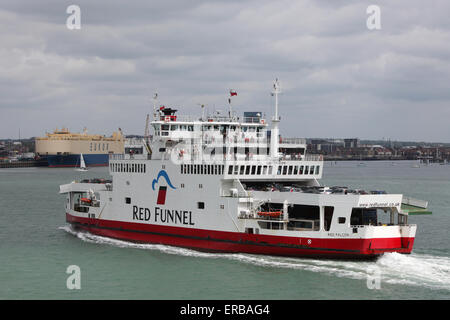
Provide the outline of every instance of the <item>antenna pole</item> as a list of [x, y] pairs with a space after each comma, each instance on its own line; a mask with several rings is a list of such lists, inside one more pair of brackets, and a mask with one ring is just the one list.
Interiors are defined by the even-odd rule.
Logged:
[[156, 107], [157, 103], [158, 93], [155, 93], [153, 99], [153, 106], [154, 114], [153, 112], [154, 120], [157, 120], [157, 111]]
[[272, 95], [275, 96], [275, 113], [273, 118], [272, 119], [272, 124], [270, 149], [272, 158], [278, 158], [279, 156], [279, 126], [280, 118], [278, 112], [278, 94], [281, 93], [280, 86], [277, 78], [273, 84], [273, 88]]

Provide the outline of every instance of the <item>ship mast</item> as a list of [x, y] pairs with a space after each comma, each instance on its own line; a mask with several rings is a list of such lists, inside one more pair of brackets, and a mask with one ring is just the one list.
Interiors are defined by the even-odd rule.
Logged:
[[153, 97], [153, 116], [154, 120], [157, 120], [157, 112], [156, 107], [157, 103], [158, 93], [155, 93]]
[[274, 90], [272, 92], [272, 96], [275, 96], [275, 114], [273, 118], [272, 119], [272, 123], [270, 149], [270, 153], [272, 158], [278, 158], [279, 156], [279, 126], [280, 118], [278, 114], [278, 94], [281, 93], [279, 84], [278, 79], [276, 79], [273, 85]]

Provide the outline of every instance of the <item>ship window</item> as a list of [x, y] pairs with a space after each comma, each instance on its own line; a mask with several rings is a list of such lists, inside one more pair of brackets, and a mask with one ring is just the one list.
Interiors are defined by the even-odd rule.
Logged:
[[377, 209], [373, 208], [364, 209], [362, 208], [353, 208], [352, 211], [350, 220], [350, 224], [353, 226], [360, 225], [377, 225], [378, 222]]
[[161, 130], [164, 131], [168, 131], [169, 129], [169, 125], [168, 124], [164, 124], [161, 126]]
[[282, 167], [283, 166], [278, 166], [277, 175], [281, 175]]
[[330, 229], [331, 224], [334, 210], [334, 207], [330, 206], [325, 206], [324, 209], [324, 223], [325, 231], [329, 231]]
[[245, 166], [241, 165], [243, 166], [240, 166], [240, 175], [243, 175], [245, 171]]
[[183, 166], [185, 165], [182, 165], [180, 166], [181, 174], [183, 174]]
[[250, 174], [250, 165], [247, 165], [246, 168], [245, 174], [248, 175]]
[[346, 218], [344, 217], [339, 217], [338, 220], [339, 225], [340, 224], [344, 224], [346, 220]]
[[268, 174], [271, 175], [273, 170], [273, 167], [271, 166], [269, 166], [269, 170]]
[[94, 144], [94, 151], [96, 151], [97, 145], [98, 144]]
[[318, 175], [320, 171], [320, 166], [316, 166], [316, 169], [315, 174]]
[[224, 170], [224, 165], [222, 165], [220, 166], [221, 170], [220, 174], [223, 174]]
[[171, 125], [170, 130], [173, 131], [178, 130], [178, 125]]
[[125, 199], [125, 203], [127, 204], [131, 204], [131, 198], [130, 197], [126, 197]]
[[260, 175], [261, 173], [261, 168], [260, 164], [257, 168], [257, 175]]
[[305, 175], [308, 174], [309, 170], [309, 166], [305, 166], [305, 170], [304, 173]]
[[283, 166], [283, 175], [286, 175], [287, 171], [287, 166], [285, 166], [287, 165]]
[[193, 128], [193, 126], [191, 125], [188, 126], [188, 131], [194, 131]]
[[92, 143], [90, 143], [90, 151], [92, 151]]
[[204, 174], [205, 173], [204, 166], [205, 165], [200, 165], [201, 173], [202, 174]]
[[265, 166], [267, 165], [263, 166], [263, 170], [262, 174], [265, 175], [267, 174], [267, 166]]
[[180, 187], [182, 188], [186, 187], [185, 186], [183, 182]]
[[298, 166], [294, 166], [293, 173], [295, 175], [297, 175], [298, 171]]
[[256, 172], [256, 166], [253, 165], [252, 168], [251, 173], [253, 176]]
[[238, 174], [238, 170], [239, 166], [235, 165], [234, 168], [234, 174], [237, 175]]
[[301, 167], [300, 165], [299, 172], [300, 175], [303, 174], [303, 170], [304, 166], [302, 165]]
[[293, 170], [293, 166], [289, 166], [288, 171], [288, 175], [291, 175]]
[[218, 166], [216, 165], [214, 165], [214, 174], [218, 174]]
[[197, 205], [198, 209], [204, 209], [205, 207], [205, 206], [204, 202], [197, 202]]
[[313, 174], [314, 174], [314, 166], [311, 166], [310, 168], [310, 172], [308, 173]]
[[233, 166], [230, 165], [228, 168], [228, 173], [229, 175], [232, 174], [233, 170]]

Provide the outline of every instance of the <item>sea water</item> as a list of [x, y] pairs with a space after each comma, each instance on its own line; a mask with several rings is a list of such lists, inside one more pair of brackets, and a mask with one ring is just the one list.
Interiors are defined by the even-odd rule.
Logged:
[[[64, 196], [58, 194], [59, 185], [78, 179], [109, 176], [106, 168], [93, 168], [86, 172], [78, 172], [71, 168], [34, 168], [0, 169], [0, 299], [284, 299], [450, 299], [450, 247], [449, 243], [450, 187], [450, 165], [433, 164], [415, 168], [412, 161], [366, 161], [363, 166], [358, 162], [325, 162], [323, 184], [344, 186], [368, 190], [384, 190], [390, 193], [399, 193], [428, 201], [432, 215], [410, 216], [408, 222], [418, 225], [413, 253], [409, 255], [389, 253], [372, 262], [295, 258], [242, 254], [228, 254], [208, 253], [156, 244], [138, 244], [75, 231], [65, 222]], [[72, 275], [68, 266], [78, 266], [79, 288], [71, 289], [67, 281]], [[372, 286], [375, 274], [378, 285]]]

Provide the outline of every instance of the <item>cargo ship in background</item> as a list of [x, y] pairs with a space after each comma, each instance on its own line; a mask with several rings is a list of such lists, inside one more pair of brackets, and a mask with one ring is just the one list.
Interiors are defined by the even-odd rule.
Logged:
[[59, 130], [57, 129], [52, 133], [47, 133], [45, 137], [36, 137], [35, 142], [36, 155], [47, 161], [49, 167], [75, 167], [80, 165], [81, 153], [83, 156], [87, 167], [98, 166], [108, 166], [109, 155], [114, 154], [124, 154], [125, 139], [120, 128], [117, 132], [113, 132], [111, 137], [96, 134], [94, 135], [88, 134], [86, 129], [81, 133], [72, 133], [66, 127]]
[[303, 257], [348, 258], [374, 258], [387, 252], [410, 253], [413, 247], [417, 226], [408, 222], [409, 216], [415, 214], [429, 214], [427, 202], [381, 191], [364, 191], [342, 186], [329, 187], [319, 184], [324, 169], [322, 155], [307, 155], [305, 139], [280, 138], [278, 107], [279, 83], [274, 82], [275, 111], [270, 132], [262, 112], [244, 113], [244, 118], [237, 117], [231, 110], [226, 114], [216, 113], [212, 116], [178, 116], [175, 109], [154, 105], [153, 134], [142, 154], [126, 153], [110, 156], [109, 169], [112, 179], [85, 179], [60, 186], [60, 194], [66, 195], [65, 210], [66, 221], [76, 229], [84, 230], [96, 235], [144, 243], [156, 243], [213, 252], [234, 252]]

